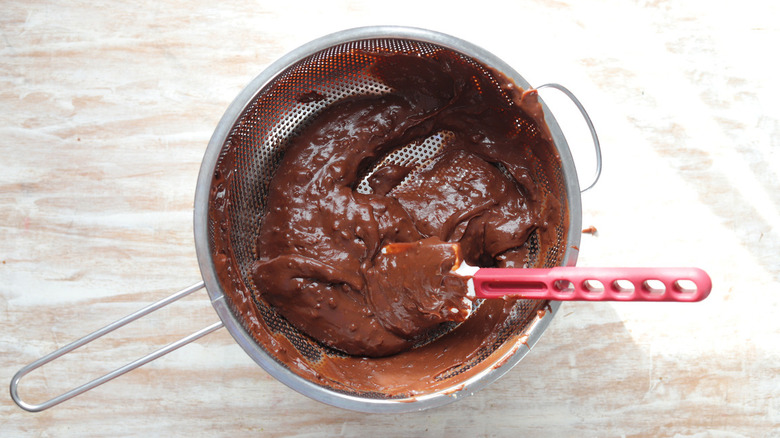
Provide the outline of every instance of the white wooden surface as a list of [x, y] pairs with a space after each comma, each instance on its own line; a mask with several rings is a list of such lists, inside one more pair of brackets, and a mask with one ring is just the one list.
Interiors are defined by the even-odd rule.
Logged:
[[[394, 24], [418, 26], [446, 32], [480, 45], [514, 66], [531, 83], [560, 82], [575, 92], [591, 113], [603, 143], [604, 175], [595, 189], [583, 195], [583, 223], [597, 227], [598, 234], [582, 236], [580, 266], [699, 266], [709, 271], [715, 284], [711, 297], [701, 304], [566, 304], [532, 353], [504, 378], [480, 393], [443, 408], [406, 415], [365, 415], [327, 407], [290, 391], [254, 364], [223, 330], [102, 387], [40, 414], [22, 412], [7, 395], [0, 396], [0, 436], [373, 436], [651, 436], [780, 437], [780, 324], [777, 319], [780, 285], [780, 152], [780, 72], [774, 55], [780, 39], [776, 2], [641, 1], [473, 2], [223, 2], [201, 1], [53, 2], [5, 0], [0, 19], [0, 378], [7, 383], [21, 366], [109, 322], [199, 280], [192, 235], [192, 201], [199, 164], [211, 133], [228, 104], [245, 84], [271, 62], [301, 44], [332, 31], [361, 25]], [[27, 399], [39, 401], [212, 322], [217, 319], [203, 291], [31, 375], [20, 388]], [[581, 121], [551, 91], [544, 93], [567, 132], [585, 181], [592, 170], [592, 154]]]

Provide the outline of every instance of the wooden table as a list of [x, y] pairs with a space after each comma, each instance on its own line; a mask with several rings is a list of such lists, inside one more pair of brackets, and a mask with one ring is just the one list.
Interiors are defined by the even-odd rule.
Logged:
[[[443, 408], [405, 415], [366, 415], [328, 407], [289, 390], [260, 369], [222, 330], [92, 391], [42, 413], [25, 413], [7, 395], [0, 398], [0, 436], [358, 436], [649, 436], [780, 437], [780, 307], [780, 189], [780, 70], [772, 59], [780, 38], [776, 3], [749, 0], [720, 6], [704, 1], [665, 1], [640, 5], [624, 2], [476, 2], [456, 6], [426, 2], [173, 2], [46, 2], [5, 0], [0, 20], [0, 373], [6, 383], [25, 364], [109, 322], [200, 279], [192, 235], [192, 208], [196, 177], [207, 142], [223, 111], [243, 86], [275, 59], [311, 39], [344, 28], [377, 24], [413, 25], [449, 33], [487, 48], [513, 66], [533, 85], [558, 81], [573, 90], [589, 110], [603, 143], [604, 174], [596, 187], [583, 195], [583, 223], [598, 233], [583, 236], [579, 266], [700, 266], [712, 274], [713, 294], [700, 304], [566, 303], [536, 347], [515, 369], [487, 389]], [[30, 375], [19, 390], [35, 401], [77, 384], [218, 320], [202, 291]], [[583, 123], [550, 90], [544, 94], [567, 133], [584, 182], [593, 171], [593, 155]]]

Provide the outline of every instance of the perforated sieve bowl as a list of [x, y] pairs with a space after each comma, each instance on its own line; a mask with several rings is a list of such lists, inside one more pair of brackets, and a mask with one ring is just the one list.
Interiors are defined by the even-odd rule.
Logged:
[[[12, 399], [24, 410], [36, 412], [55, 406], [223, 327], [256, 363], [280, 381], [304, 395], [327, 404], [356, 411], [393, 413], [415, 411], [447, 404], [483, 388], [513, 368], [537, 342], [558, 309], [559, 302], [517, 300], [488, 340], [454, 366], [440, 371], [430, 383], [421, 387], [405, 381], [407, 390], [386, 390], [381, 383], [370, 390], [355, 384], [355, 371], [348, 366], [382, 359], [354, 358], [326, 347], [292, 327], [257, 295], [249, 273], [253, 261], [255, 240], [265, 210], [268, 185], [290, 139], [325, 107], [348, 96], [385, 93], [391, 90], [371, 74], [369, 52], [408, 53], [425, 57], [445, 50], [489, 75], [499, 72], [524, 90], [532, 88], [518, 73], [491, 53], [455, 37], [427, 30], [398, 27], [368, 27], [343, 31], [320, 38], [287, 54], [256, 77], [231, 104], [218, 124], [205, 153], [196, 187], [194, 210], [194, 239], [203, 281], [128, 315], [25, 366], [13, 376], [10, 387]], [[43, 403], [28, 403], [20, 397], [17, 388], [21, 379], [32, 371], [96, 339], [204, 287], [221, 321]], [[554, 147], [537, 160], [554, 160], [560, 164], [552, 167], [530, 164], [531, 176], [547, 196], [554, 196], [562, 206], [561, 216], [555, 219], [553, 237], [530, 236], [528, 264], [534, 267], [573, 266], [576, 262], [581, 232], [581, 197], [576, 169], [563, 133], [548, 109], [540, 99]], [[460, 341], [458, 330], [448, 327], [430, 338], [426, 344], [398, 354], [401, 361], [420, 348], [437, 348], [441, 339]], [[596, 147], [597, 173], [591, 188], [600, 175], [600, 152], [595, 131], [581, 104], [568, 90], [556, 84], [545, 85], [569, 96], [587, 121]], [[311, 91], [317, 93], [317, 100], [299, 99]], [[380, 382], [384, 377], [381, 373], [374, 376]], [[318, 372], [329, 366], [329, 373]]]
[[[247, 318], [233, 302], [236, 285], [221, 282], [214, 263], [215, 246], [214, 227], [218, 225], [210, 221], [210, 203], [215, 171], [226, 148], [236, 148], [235, 178], [227, 189], [235, 194], [230, 217], [232, 254], [244, 284], [237, 286], [252, 289], [249, 271], [252, 261], [252, 246], [264, 205], [264, 192], [288, 138], [321, 109], [346, 96], [383, 93], [382, 85], [366, 74], [366, 66], [358, 59], [333, 61], [335, 55], [358, 49], [425, 54], [437, 50], [448, 50], [502, 73], [525, 90], [532, 88], [516, 71], [492, 54], [474, 45], [451, 36], [427, 30], [396, 27], [369, 27], [343, 31], [320, 38], [293, 51], [271, 65], [248, 85], [229, 107], [214, 133], [204, 157], [198, 181], [195, 202], [195, 237], [200, 268], [214, 307], [225, 325], [238, 343], [260, 366], [280, 381], [304, 395], [331, 405], [363, 412], [400, 412], [420, 410], [449, 403], [465, 395], [472, 394], [500, 377], [516, 365], [537, 341], [558, 309], [559, 302], [522, 301], [517, 304], [517, 315], [506, 329], [502, 343], [481, 354], [478, 364], [472, 364], [472, 372], [455, 373], [434, 390], [403, 394], [368, 393], [350, 389], [348, 382], [324, 382], [298, 374], [282, 361], [248, 327]], [[576, 262], [581, 230], [581, 197], [576, 171], [566, 140], [552, 115], [542, 102], [546, 119], [561, 165], [559, 173], [541, 176], [555, 187], [569, 217], [560, 218], [559, 240], [538, 250], [554, 254], [539, 264], [571, 266]], [[259, 315], [273, 331], [289, 339], [296, 348], [304, 350], [301, 357], [314, 363], [333, 353], [311, 341], [291, 327], [262, 302], [255, 302], [261, 309]], [[312, 90], [327, 98], [314, 105], [298, 102], [295, 97]]]

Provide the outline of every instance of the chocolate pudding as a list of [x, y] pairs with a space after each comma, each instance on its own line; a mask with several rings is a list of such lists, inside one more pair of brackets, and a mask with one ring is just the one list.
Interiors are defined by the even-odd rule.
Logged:
[[[227, 295], [247, 321], [245, 325], [266, 348], [299, 375], [345, 390], [414, 394], [413, 384], [424, 387], [465, 361], [486, 342], [497, 342], [497, 330], [510, 314], [515, 303], [512, 299], [484, 302], [475, 311], [466, 296], [465, 280], [449, 271], [456, 262], [451, 254], [436, 253], [425, 243], [458, 242], [468, 264], [484, 267], [520, 267], [529, 265], [529, 238], [548, 239], [564, 215], [559, 197], [547, 194], [534, 166], [560, 167], [560, 163], [538, 159], [541, 150], [547, 157], [554, 148], [535, 90], [522, 90], [499, 73], [445, 50], [425, 55], [379, 52], [360, 53], [372, 59], [372, 74], [390, 89], [388, 93], [348, 97], [328, 105], [291, 138], [269, 183], [254, 247], [255, 260], [248, 275], [255, 288], [246, 288], [222, 243], [229, 238], [230, 179], [235, 171], [235, 157], [226, 149], [215, 173], [210, 217], [215, 226], [215, 264]], [[332, 352], [313, 361], [299, 360], [300, 352], [266, 325], [255, 303], [265, 303], [299, 331]], [[433, 136], [446, 138], [440, 150], [422, 162], [378, 164], [403, 146], [418, 144]], [[405, 254], [389, 254], [382, 248], [394, 242], [415, 243]], [[318, 101], [323, 96], [313, 89], [297, 97], [302, 105]], [[361, 182], [367, 182], [368, 190], [357, 190]]]

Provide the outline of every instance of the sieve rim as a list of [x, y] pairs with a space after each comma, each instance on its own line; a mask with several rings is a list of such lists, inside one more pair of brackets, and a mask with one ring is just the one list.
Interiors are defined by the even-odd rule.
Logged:
[[[537, 342], [559, 309], [561, 302], [548, 302], [548, 313], [531, 325], [524, 343], [527, 348], [519, 348], [498, 367], [485, 370], [459, 385], [463, 389], [456, 392], [444, 390], [417, 398], [401, 399], [370, 399], [343, 394], [314, 384], [300, 377], [279, 363], [257, 344], [251, 335], [247, 332], [227, 301], [226, 295], [218, 279], [209, 240], [208, 223], [209, 202], [212, 180], [222, 149], [234, 126], [247, 108], [264, 88], [283, 72], [305, 58], [328, 48], [350, 42], [374, 39], [395, 39], [431, 43], [461, 53], [501, 72], [524, 89], [531, 89], [530, 85], [517, 71], [493, 54], [476, 45], [447, 34], [420, 28], [396, 26], [370, 26], [349, 29], [326, 35], [296, 48], [268, 66], [243, 89], [228, 107], [217, 125], [204, 154], [196, 185], [193, 213], [194, 238], [199, 267], [213, 307], [232, 337], [257, 364], [279, 381], [305, 396], [332, 406], [368, 413], [398, 413], [416, 411], [445, 405], [475, 393], [504, 375], [518, 363]], [[540, 97], [546, 121], [561, 161], [568, 201], [569, 225], [563, 265], [572, 266], [576, 264], [581, 234], [581, 200], [578, 180], [572, 156], [562, 132], [551, 112]]]

